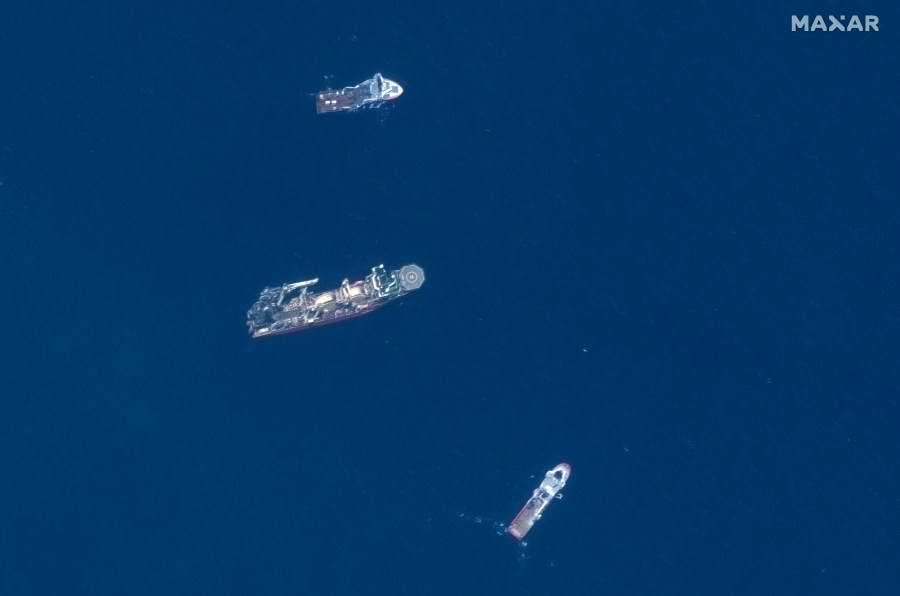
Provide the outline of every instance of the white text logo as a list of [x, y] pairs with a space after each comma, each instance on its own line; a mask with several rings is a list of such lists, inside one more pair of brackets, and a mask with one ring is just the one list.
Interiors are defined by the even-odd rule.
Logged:
[[805, 31], [875, 31], [879, 31], [879, 18], [875, 15], [864, 15], [864, 21], [857, 15], [852, 15], [848, 20], [843, 14], [838, 17], [831, 15], [814, 15], [811, 22], [809, 14], [801, 17], [792, 14], [791, 21], [791, 30], [796, 31], [800, 30]]

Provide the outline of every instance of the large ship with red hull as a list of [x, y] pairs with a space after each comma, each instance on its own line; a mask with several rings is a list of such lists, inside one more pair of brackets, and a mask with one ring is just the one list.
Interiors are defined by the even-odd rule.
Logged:
[[397, 83], [383, 77], [380, 73], [357, 85], [337, 90], [324, 90], [316, 93], [316, 106], [318, 114], [338, 112], [353, 112], [380, 106], [385, 102], [398, 98], [403, 92], [403, 88]]
[[318, 278], [263, 289], [258, 301], [247, 311], [247, 324], [252, 338], [292, 333], [351, 319], [370, 313], [390, 302], [420, 288], [425, 280], [424, 271], [418, 265], [410, 264], [389, 272], [381, 265], [372, 268], [371, 273], [361, 280], [352, 283], [345, 278], [339, 288], [315, 293], [309, 291], [310, 287], [318, 282]]
[[508, 526], [505, 531], [520, 542], [542, 516], [544, 510], [554, 498], [562, 498], [561, 490], [565, 485], [571, 473], [571, 466], [565, 462], [560, 464], [548, 471], [537, 489], [535, 489], [532, 496]]

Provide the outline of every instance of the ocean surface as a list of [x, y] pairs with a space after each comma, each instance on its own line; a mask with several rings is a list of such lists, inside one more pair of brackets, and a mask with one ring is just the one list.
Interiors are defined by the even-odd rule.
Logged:
[[[0, 13], [0, 268], [3, 332], [0, 336], [0, 595], [565, 594], [807, 595], [900, 594], [900, 401], [900, 238], [900, 81], [900, 9], [893, 3], [613, 3], [577, 2], [348, 3], [196, 1], [138, 7], [128, 3], [6, 0]], [[263, 287], [319, 276], [321, 289], [361, 277], [378, 264], [423, 266], [428, 280], [421, 290], [368, 317], [295, 335], [250, 341], [243, 318]], [[406, 93], [392, 105], [370, 113], [316, 116], [314, 92], [358, 83], [377, 72], [401, 83]], [[549, 468], [564, 460], [573, 466], [570, 482], [521, 546], [501, 532]], [[790, 32], [791, 14], [878, 14], [880, 32]]]

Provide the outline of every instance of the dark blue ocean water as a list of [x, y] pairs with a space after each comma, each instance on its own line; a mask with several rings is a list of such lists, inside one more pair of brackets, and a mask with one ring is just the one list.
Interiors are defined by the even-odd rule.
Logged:
[[[112, 3], [8, 0], [2, 9], [0, 123], [0, 253], [4, 286], [0, 418], [0, 594], [897, 594], [900, 496], [897, 396], [900, 318], [898, 35], [900, 12], [892, 4], [816, 2], [770, 4], [418, 3], [195, 2], [141, 9]], [[426, 268], [424, 289], [363, 320], [252, 343], [243, 316], [263, 286], [318, 276], [326, 287], [382, 263], [394, 267], [412, 261]], [[379, 70], [407, 90], [391, 109], [367, 114], [316, 116], [311, 94], [324, 87], [356, 84]], [[548, 469], [562, 460], [573, 464], [571, 483], [520, 549], [492, 525], [510, 520]], [[879, 14], [879, 33], [790, 33], [790, 14]]]

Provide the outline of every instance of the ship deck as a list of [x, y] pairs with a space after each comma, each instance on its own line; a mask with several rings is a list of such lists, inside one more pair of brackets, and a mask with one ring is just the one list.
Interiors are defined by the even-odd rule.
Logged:
[[317, 92], [316, 103], [317, 113], [320, 114], [333, 112], [348, 111], [361, 108], [367, 93], [357, 88], [352, 87], [339, 90], [328, 90]]

